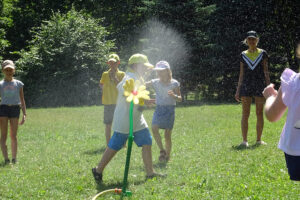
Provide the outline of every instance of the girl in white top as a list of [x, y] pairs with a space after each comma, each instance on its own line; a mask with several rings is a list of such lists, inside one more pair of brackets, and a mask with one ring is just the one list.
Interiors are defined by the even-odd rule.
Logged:
[[[180, 91], [180, 85], [178, 81], [172, 78], [172, 73], [168, 62], [164, 61], [159, 61], [153, 70], [157, 71], [158, 79], [154, 79], [146, 83], [146, 86], [154, 88], [156, 95], [156, 107], [155, 111], [153, 115], [152, 124], [152, 131], [156, 142], [160, 149], [160, 153], [159, 160], [162, 161], [168, 161], [170, 158], [171, 149], [172, 145], [171, 136], [175, 118], [175, 109], [176, 101], [181, 101], [182, 99]], [[161, 137], [159, 133], [159, 129], [165, 129], [165, 150], [163, 146]]]
[[284, 113], [287, 107], [288, 111], [286, 122], [283, 128], [278, 146], [278, 148], [284, 151], [287, 166], [290, 177], [291, 180], [300, 181], [300, 74], [295, 72], [290, 69], [285, 69], [281, 76], [281, 86], [278, 91], [274, 89], [274, 84], [271, 84], [264, 89], [263, 94], [267, 100], [266, 99], [265, 112], [266, 117], [269, 121], [274, 122], [280, 119]]

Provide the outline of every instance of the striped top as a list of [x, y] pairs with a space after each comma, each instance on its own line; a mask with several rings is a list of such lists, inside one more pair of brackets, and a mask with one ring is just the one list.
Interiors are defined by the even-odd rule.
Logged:
[[241, 55], [240, 60], [244, 65], [244, 71], [243, 84], [249, 85], [256, 84], [260, 84], [265, 85], [265, 81], [263, 65], [263, 61], [264, 59], [268, 59], [268, 55], [266, 51], [262, 49], [257, 48], [257, 51], [253, 52], [249, 52], [248, 50], [242, 52]]

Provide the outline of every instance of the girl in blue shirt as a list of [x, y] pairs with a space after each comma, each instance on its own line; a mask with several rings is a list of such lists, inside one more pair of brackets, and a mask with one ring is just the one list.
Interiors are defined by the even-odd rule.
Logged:
[[5, 160], [5, 164], [9, 164], [10, 162], [8, 155], [6, 143], [8, 131], [8, 122], [10, 125], [10, 133], [12, 153], [12, 164], [16, 163], [17, 147], [17, 133], [19, 121], [20, 109], [21, 107], [23, 114], [22, 119], [20, 125], [24, 124], [26, 117], [26, 108], [23, 91], [23, 86], [24, 84], [20, 81], [16, 80], [13, 76], [15, 72], [15, 66], [12, 60], [5, 60], [2, 64], [2, 71], [4, 75], [4, 79], [0, 83], [0, 97], [1, 95], [0, 112], [1, 140], [1, 148], [3, 156]]
[[[154, 79], [146, 83], [147, 86], [151, 86], [155, 90], [156, 96], [156, 101], [155, 99], [156, 107], [152, 121], [152, 131], [156, 142], [160, 149], [159, 161], [169, 161], [172, 146], [171, 135], [174, 123], [175, 117], [175, 109], [176, 101], [182, 101], [180, 90], [180, 85], [178, 81], [172, 78], [172, 73], [168, 62], [164, 61], [159, 61], [153, 70], [157, 71], [158, 79]], [[161, 137], [159, 133], [159, 129], [165, 129], [165, 150], [163, 146]]]

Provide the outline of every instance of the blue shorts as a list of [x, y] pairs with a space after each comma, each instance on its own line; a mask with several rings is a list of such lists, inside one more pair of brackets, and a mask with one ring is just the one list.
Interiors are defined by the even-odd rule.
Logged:
[[293, 156], [285, 153], [285, 157], [286, 163], [288, 170], [289, 176], [290, 174], [290, 179], [296, 181], [300, 181], [300, 156]]
[[[152, 137], [148, 128], [147, 128], [134, 132], [133, 133], [134, 138], [133, 139], [135, 143], [136, 143], [138, 147], [142, 147], [144, 145], [152, 145]], [[121, 133], [115, 131], [108, 144], [108, 147], [112, 149], [117, 151], [121, 149], [127, 141], [129, 134], [125, 134]]]
[[152, 124], [153, 125], [157, 125], [159, 128], [164, 129], [173, 129], [175, 117], [175, 105], [157, 105], [155, 111], [153, 115]]

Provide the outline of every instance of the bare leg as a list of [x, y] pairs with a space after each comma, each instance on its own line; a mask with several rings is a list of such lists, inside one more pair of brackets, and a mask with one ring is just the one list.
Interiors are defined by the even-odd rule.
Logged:
[[246, 142], [247, 142], [248, 125], [248, 121], [250, 114], [250, 110], [252, 99], [251, 97], [241, 97], [242, 103], [242, 116], [241, 125], [243, 141]]
[[10, 121], [10, 134], [11, 142], [12, 154], [12, 158], [15, 159], [16, 159], [17, 152], [17, 148], [18, 144], [17, 139], [18, 121], [18, 118], [12, 118], [8, 121]]
[[165, 132], [165, 140], [166, 152], [166, 156], [168, 160], [170, 157], [170, 156], [172, 145], [171, 137], [172, 129], [166, 129]]
[[150, 176], [154, 174], [153, 166], [152, 161], [152, 156], [151, 145], [143, 145], [142, 148], [142, 156], [145, 167], [146, 172], [147, 176]]
[[157, 125], [153, 125], [152, 128], [153, 135], [156, 142], [160, 150], [160, 151], [164, 150], [161, 137], [159, 133], [159, 129]]
[[103, 155], [101, 160], [98, 165], [97, 170], [96, 168], [97, 173], [102, 173], [107, 164], [108, 164], [115, 155], [117, 152], [117, 151], [112, 149], [108, 147], [107, 147]]
[[1, 148], [4, 159], [7, 160], [8, 158], [7, 146], [6, 144], [8, 128], [8, 118], [6, 117], [0, 117], [1, 134]]
[[111, 137], [111, 128], [112, 124], [105, 124], [105, 132], [106, 140], [107, 146]]
[[261, 141], [261, 138], [263, 130], [264, 122], [263, 113], [263, 109], [265, 101], [265, 98], [263, 97], [255, 97], [256, 109], [257, 122], [256, 126], [257, 136], [257, 141]]

